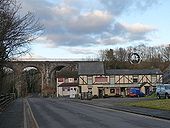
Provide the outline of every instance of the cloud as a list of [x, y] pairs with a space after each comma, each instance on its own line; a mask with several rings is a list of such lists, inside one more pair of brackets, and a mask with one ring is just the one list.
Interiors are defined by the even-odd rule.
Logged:
[[133, 0], [99, 0], [106, 9], [111, 11], [114, 16], [116, 16], [120, 15], [120, 14], [131, 6], [133, 2]]
[[152, 40], [149, 35], [155, 31], [158, 30], [154, 27], [149, 25], [147, 25], [140, 23], [129, 24], [127, 23], [120, 23], [118, 22], [114, 24], [113, 28], [111, 28], [111, 30], [102, 34], [102, 35], [97, 41], [98, 44], [103, 45], [112, 45], [123, 44], [131, 42], [140, 41], [152, 41]]
[[109, 45], [113, 45], [126, 43], [126, 40], [124, 38], [117, 36], [112, 36], [109, 38], [105, 38], [98, 41], [100, 43], [98, 44]]
[[122, 37], [128, 41], [137, 41], [141, 40], [139, 41], [143, 40], [147, 41], [150, 40], [147, 36], [151, 33], [157, 30], [155, 27], [147, 25], [140, 23], [131, 24], [123, 23], [116, 23], [114, 27], [113, 33], [118, 36], [121, 36]]
[[140, 40], [151, 41], [151, 40], [148, 36], [149, 34], [157, 30], [156, 28], [152, 26], [146, 25], [140, 23], [136, 23], [131, 25], [128, 24], [124, 24], [124, 27], [127, 32], [128, 37], [130, 41]]
[[54, 45], [54, 47], [63, 46], [68, 46], [72, 47], [77, 46], [87, 46], [85, 47], [90, 46], [94, 43], [95, 40], [90, 36], [84, 35], [71, 34], [71, 33], [66, 34], [62, 33], [64, 34], [53, 34], [47, 35], [47, 40], [54, 43], [53, 47]]
[[41, 18], [41, 20], [44, 19], [48, 20], [49, 19], [50, 19], [54, 16], [52, 12], [52, 8], [54, 8], [54, 5], [51, 3], [45, 0], [19, 0], [19, 1], [22, 5], [22, 12], [25, 13], [29, 11], [33, 12], [37, 17]]
[[81, 48], [75, 47], [73, 48], [67, 48], [67, 50], [73, 54], [83, 54], [81, 55], [87, 54], [85, 55], [89, 54], [88, 55], [94, 54], [97, 52], [93, 49], [87, 48]]
[[125, 23], [123, 24], [122, 24], [125, 30], [131, 33], [145, 33], [150, 32], [156, 30], [156, 28], [152, 26], [147, 25], [139, 23], [131, 24], [132, 25]]
[[77, 17], [70, 19], [70, 20], [67, 25], [68, 30], [71, 32], [79, 33], [90, 34], [100, 33], [107, 30], [110, 26], [112, 22], [112, 18], [111, 14], [107, 13], [109, 12], [105, 12], [98, 10], [96, 10], [92, 12], [88, 12], [84, 14], [80, 15]]
[[36, 59], [34, 60], [39, 59], [46, 59], [42, 56], [38, 55], [34, 53], [30, 53], [26, 54], [18, 58], [20, 60], [33, 60]]
[[[45, 44], [46, 47], [59, 47], [61, 46], [68, 47], [68, 46], [73, 48], [77, 47], [92, 47], [95, 45], [109, 45], [122, 44], [131, 41], [146, 40], [150, 40], [149, 34], [156, 30], [154, 27], [140, 23], [129, 24], [125, 22], [126, 23], [120, 23], [117, 18], [121, 18], [119, 16], [128, 10], [136, 9], [143, 10], [147, 9], [155, 4], [159, 0], [94, 0], [93, 2], [86, 0], [63, 0], [50, 2], [47, 0], [20, 0], [23, 4], [23, 12], [26, 12], [28, 10], [33, 11], [38, 18], [39, 18], [41, 23], [44, 24], [45, 30], [43, 37], [36, 42], [41, 42]], [[74, 52], [74, 50], [70, 50], [70, 52]]]
[[55, 6], [52, 10], [55, 11], [53, 13], [58, 17], [62, 18], [63, 19], [67, 18], [71, 18], [72, 16], [80, 14], [79, 13], [79, 11], [77, 9], [64, 4], [64, 5]]
[[159, 0], [99, 0], [103, 6], [104, 6], [106, 10], [110, 10], [114, 16], [118, 16], [127, 11], [135, 11], [133, 10], [137, 11], [139, 10], [141, 11], [146, 10], [152, 6], [158, 3]]

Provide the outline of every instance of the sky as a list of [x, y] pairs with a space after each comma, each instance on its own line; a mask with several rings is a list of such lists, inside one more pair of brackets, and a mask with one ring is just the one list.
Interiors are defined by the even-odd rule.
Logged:
[[40, 23], [44, 25], [44, 31], [43, 35], [31, 43], [31, 50], [29, 54], [22, 57], [25, 58], [55, 58], [64, 59], [91, 58], [96, 58], [99, 54], [99, 50], [112, 49], [121, 47], [136, 46], [134, 45], [144, 44], [148, 46], [153, 46], [166, 45], [170, 44], [170, 35], [169, 37], [170, 29], [170, 0], [20, 0], [22, 5], [22, 12], [25, 13], [31, 11], [39, 19]]

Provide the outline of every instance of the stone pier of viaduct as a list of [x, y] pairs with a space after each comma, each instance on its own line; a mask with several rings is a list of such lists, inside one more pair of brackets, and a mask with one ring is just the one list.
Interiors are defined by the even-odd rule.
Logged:
[[40, 72], [41, 76], [41, 90], [42, 90], [44, 86], [51, 86], [52, 75], [54, 72], [55, 71], [59, 71], [64, 68], [68, 68], [74, 70], [76, 70], [80, 61], [9, 61], [5, 66], [13, 70], [14, 72], [15, 77], [16, 81], [15, 83], [15, 87], [17, 90], [19, 97], [21, 94], [22, 80], [22, 76], [21, 78], [24, 69], [29, 67], [33, 67], [37, 69]]

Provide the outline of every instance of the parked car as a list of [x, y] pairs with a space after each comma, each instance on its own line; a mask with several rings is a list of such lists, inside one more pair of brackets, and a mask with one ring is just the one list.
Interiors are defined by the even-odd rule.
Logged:
[[137, 88], [131, 88], [130, 91], [129, 96], [132, 97], [143, 97], [144, 95], [144, 93], [139, 90], [141, 89]]
[[157, 85], [156, 88], [156, 94], [158, 99], [164, 98], [167, 99], [170, 97], [170, 84], [159, 84], [161, 85]]

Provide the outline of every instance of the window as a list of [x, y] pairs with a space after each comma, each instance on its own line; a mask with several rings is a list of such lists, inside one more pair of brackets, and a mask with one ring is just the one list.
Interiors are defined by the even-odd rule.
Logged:
[[133, 83], [137, 83], [138, 81], [138, 79], [137, 78], [133, 78]]
[[133, 83], [137, 83], [138, 81], [138, 75], [133, 75]]
[[93, 79], [92, 76], [88, 76], [88, 84], [92, 84], [93, 83]]
[[115, 93], [115, 89], [110, 89], [110, 93]]
[[62, 78], [58, 78], [58, 82], [64, 82], [64, 79]]
[[157, 81], [157, 75], [152, 75], [152, 81], [153, 83]]
[[166, 88], [164, 89], [170, 90], [170, 85], [168, 85], [164, 87]]
[[114, 84], [114, 77], [110, 77], [110, 84]]
[[68, 91], [68, 88], [67, 87], [63, 87], [62, 90], [64, 91]]
[[69, 78], [69, 82], [74, 82], [73, 79], [74, 78]]
[[75, 78], [74, 77], [74, 81], [77, 81], [79, 79]]

